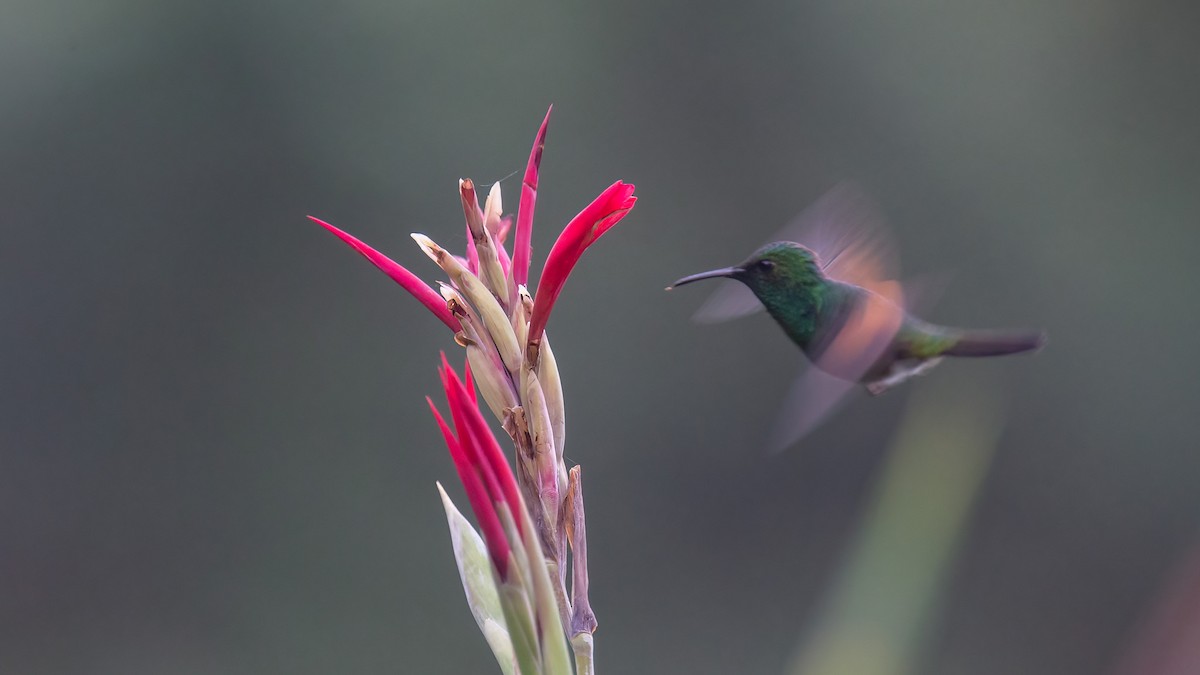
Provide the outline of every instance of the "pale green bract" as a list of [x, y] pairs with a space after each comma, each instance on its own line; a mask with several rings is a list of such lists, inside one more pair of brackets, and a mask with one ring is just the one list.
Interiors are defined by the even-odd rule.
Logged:
[[479, 627], [495, 656], [504, 675], [513, 675], [515, 661], [513, 647], [505, 621], [485, 544], [480, 536], [455, 506], [441, 485], [436, 483], [446, 512], [453, 548], [454, 555], [469, 607]]

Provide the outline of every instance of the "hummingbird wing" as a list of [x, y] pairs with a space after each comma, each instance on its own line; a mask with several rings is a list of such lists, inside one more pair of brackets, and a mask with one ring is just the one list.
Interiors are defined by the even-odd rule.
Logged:
[[889, 359], [893, 341], [903, 322], [905, 312], [896, 301], [902, 294], [899, 282], [876, 282], [877, 292], [861, 292], [849, 313], [833, 333], [817, 350], [812, 365], [801, 373], [790, 390], [771, 435], [768, 446], [771, 452], [778, 453], [793, 445], [827, 418], [867, 374]]
[[721, 279], [717, 289], [705, 301], [692, 317], [695, 322], [705, 324], [718, 323], [751, 315], [761, 311], [765, 308], [749, 288], [737, 281]]
[[793, 382], [785, 398], [768, 440], [768, 451], [772, 454], [781, 453], [805, 436], [836, 411], [856, 386], [855, 382], [839, 378], [819, 368], [810, 366], [802, 370]]
[[861, 380], [885, 355], [904, 322], [905, 311], [899, 301], [903, 295], [899, 281], [874, 283], [875, 289], [866, 291], [858, 290], [855, 302], [833, 332], [821, 340], [821, 344], [809, 346], [809, 356], [817, 367], [840, 378], [854, 382]]
[[876, 203], [854, 183], [842, 183], [835, 187], [812, 206], [818, 209], [817, 217], [806, 230], [796, 232], [796, 242], [806, 246], [816, 253], [826, 276], [836, 280], [874, 290], [875, 284], [897, 279], [899, 272], [899, 258], [894, 240]]
[[810, 237], [810, 248], [817, 254], [825, 274], [830, 278], [861, 289], [851, 310], [832, 335], [812, 352], [814, 366], [852, 383], [861, 381], [870, 371], [888, 358], [887, 354], [905, 318], [906, 290], [898, 281], [899, 259], [896, 246], [879, 208], [859, 187], [851, 183], [844, 183], [837, 186], [817, 203], [824, 205], [821, 211], [824, 215], [805, 236]]
[[[896, 278], [899, 266], [895, 246], [879, 209], [866, 193], [854, 183], [844, 182], [837, 185], [804, 210], [767, 241], [795, 241], [814, 251], [822, 262], [824, 271], [829, 277], [873, 290], [878, 283]], [[763, 306], [744, 285], [735, 281], [724, 281], [692, 317], [698, 323], [715, 323], [747, 316], [762, 310]]]

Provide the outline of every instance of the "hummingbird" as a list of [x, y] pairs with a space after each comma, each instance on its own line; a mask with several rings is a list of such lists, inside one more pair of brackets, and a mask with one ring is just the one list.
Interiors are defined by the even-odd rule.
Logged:
[[763, 307], [812, 363], [793, 387], [770, 444], [776, 452], [792, 444], [819, 423], [849, 391], [859, 384], [876, 396], [909, 379], [927, 372], [947, 357], [989, 357], [1033, 351], [1045, 345], [1045, 334], [1039, 330], [973, 330], [934, 324], [917, 317], [908, 309], [915, 293], [888, 276], [894, 271], [894, 249], [871, 202], [854, 185], [842, 184], [823, 197], [785, 229], [782, 237], [758, 249], [740, 264], [686, 276], [674, 282], [668, 289], [707, 279], [724, 278], [740, 282], [754, 297], [740, 297], [728, 288], [721, 289], [696, 315], [699, 321], [725, 320]]

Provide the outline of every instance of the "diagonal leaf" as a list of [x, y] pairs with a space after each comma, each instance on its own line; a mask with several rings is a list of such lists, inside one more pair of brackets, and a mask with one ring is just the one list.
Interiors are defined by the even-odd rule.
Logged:
[[441, 485], [436, 483], [447, 515], [455, 558], [469, 607], [480, 629], [498, 661], [504, 675], [514, 675], [514, 653], [484, 542], [465, 517], [458, 511]]

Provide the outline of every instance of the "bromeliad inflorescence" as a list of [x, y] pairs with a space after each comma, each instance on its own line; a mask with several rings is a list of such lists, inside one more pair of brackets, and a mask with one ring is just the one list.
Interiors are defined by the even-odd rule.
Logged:
[[[465, 349], [468, 368], [461, 380], [444, 358], [440, 370], [454, 428], [431, 405], [484, 536], [480, 537], [442, 492], [454, 542], [456, 559], [471, 608], [504, 673], [571, 673], [565, 642], [569, 638], [579, 675], [594, 672], [592, 635], [597, 623], [589, 603], [585, 528], [580, 466], [567, 469], [564, 459], [565, 409], [558, 366], [544, 329], [565, 281], [583, 252], [630, 211], [636, 201], [633, 185], [619, 181], [610, 186], [566, 225], [548, 255], [535, 295], [528, 290], [532, 228], [540, 164], [550, 112], [536, 135], [524, 176], [516, 219], [504, 216], [499, 183], [493, 185], [481, 209], [472, 180], [460, 180], [459, 191], [466, 222], [467, 245], [464, 257], [453, 255], [423, 234], [412, 234], [420, 247], [450, 278], [437, 292], [408, 270], [351, 235], [319, 219], [309, 217], [346, 242], [413, 295], [454, 333], [455, 342]], [[481, 415], [473, 394], [475, 385], [516, 446], [515, 476]], [[504, 245], [511, 231], [515, 235], [511, 258]]]

